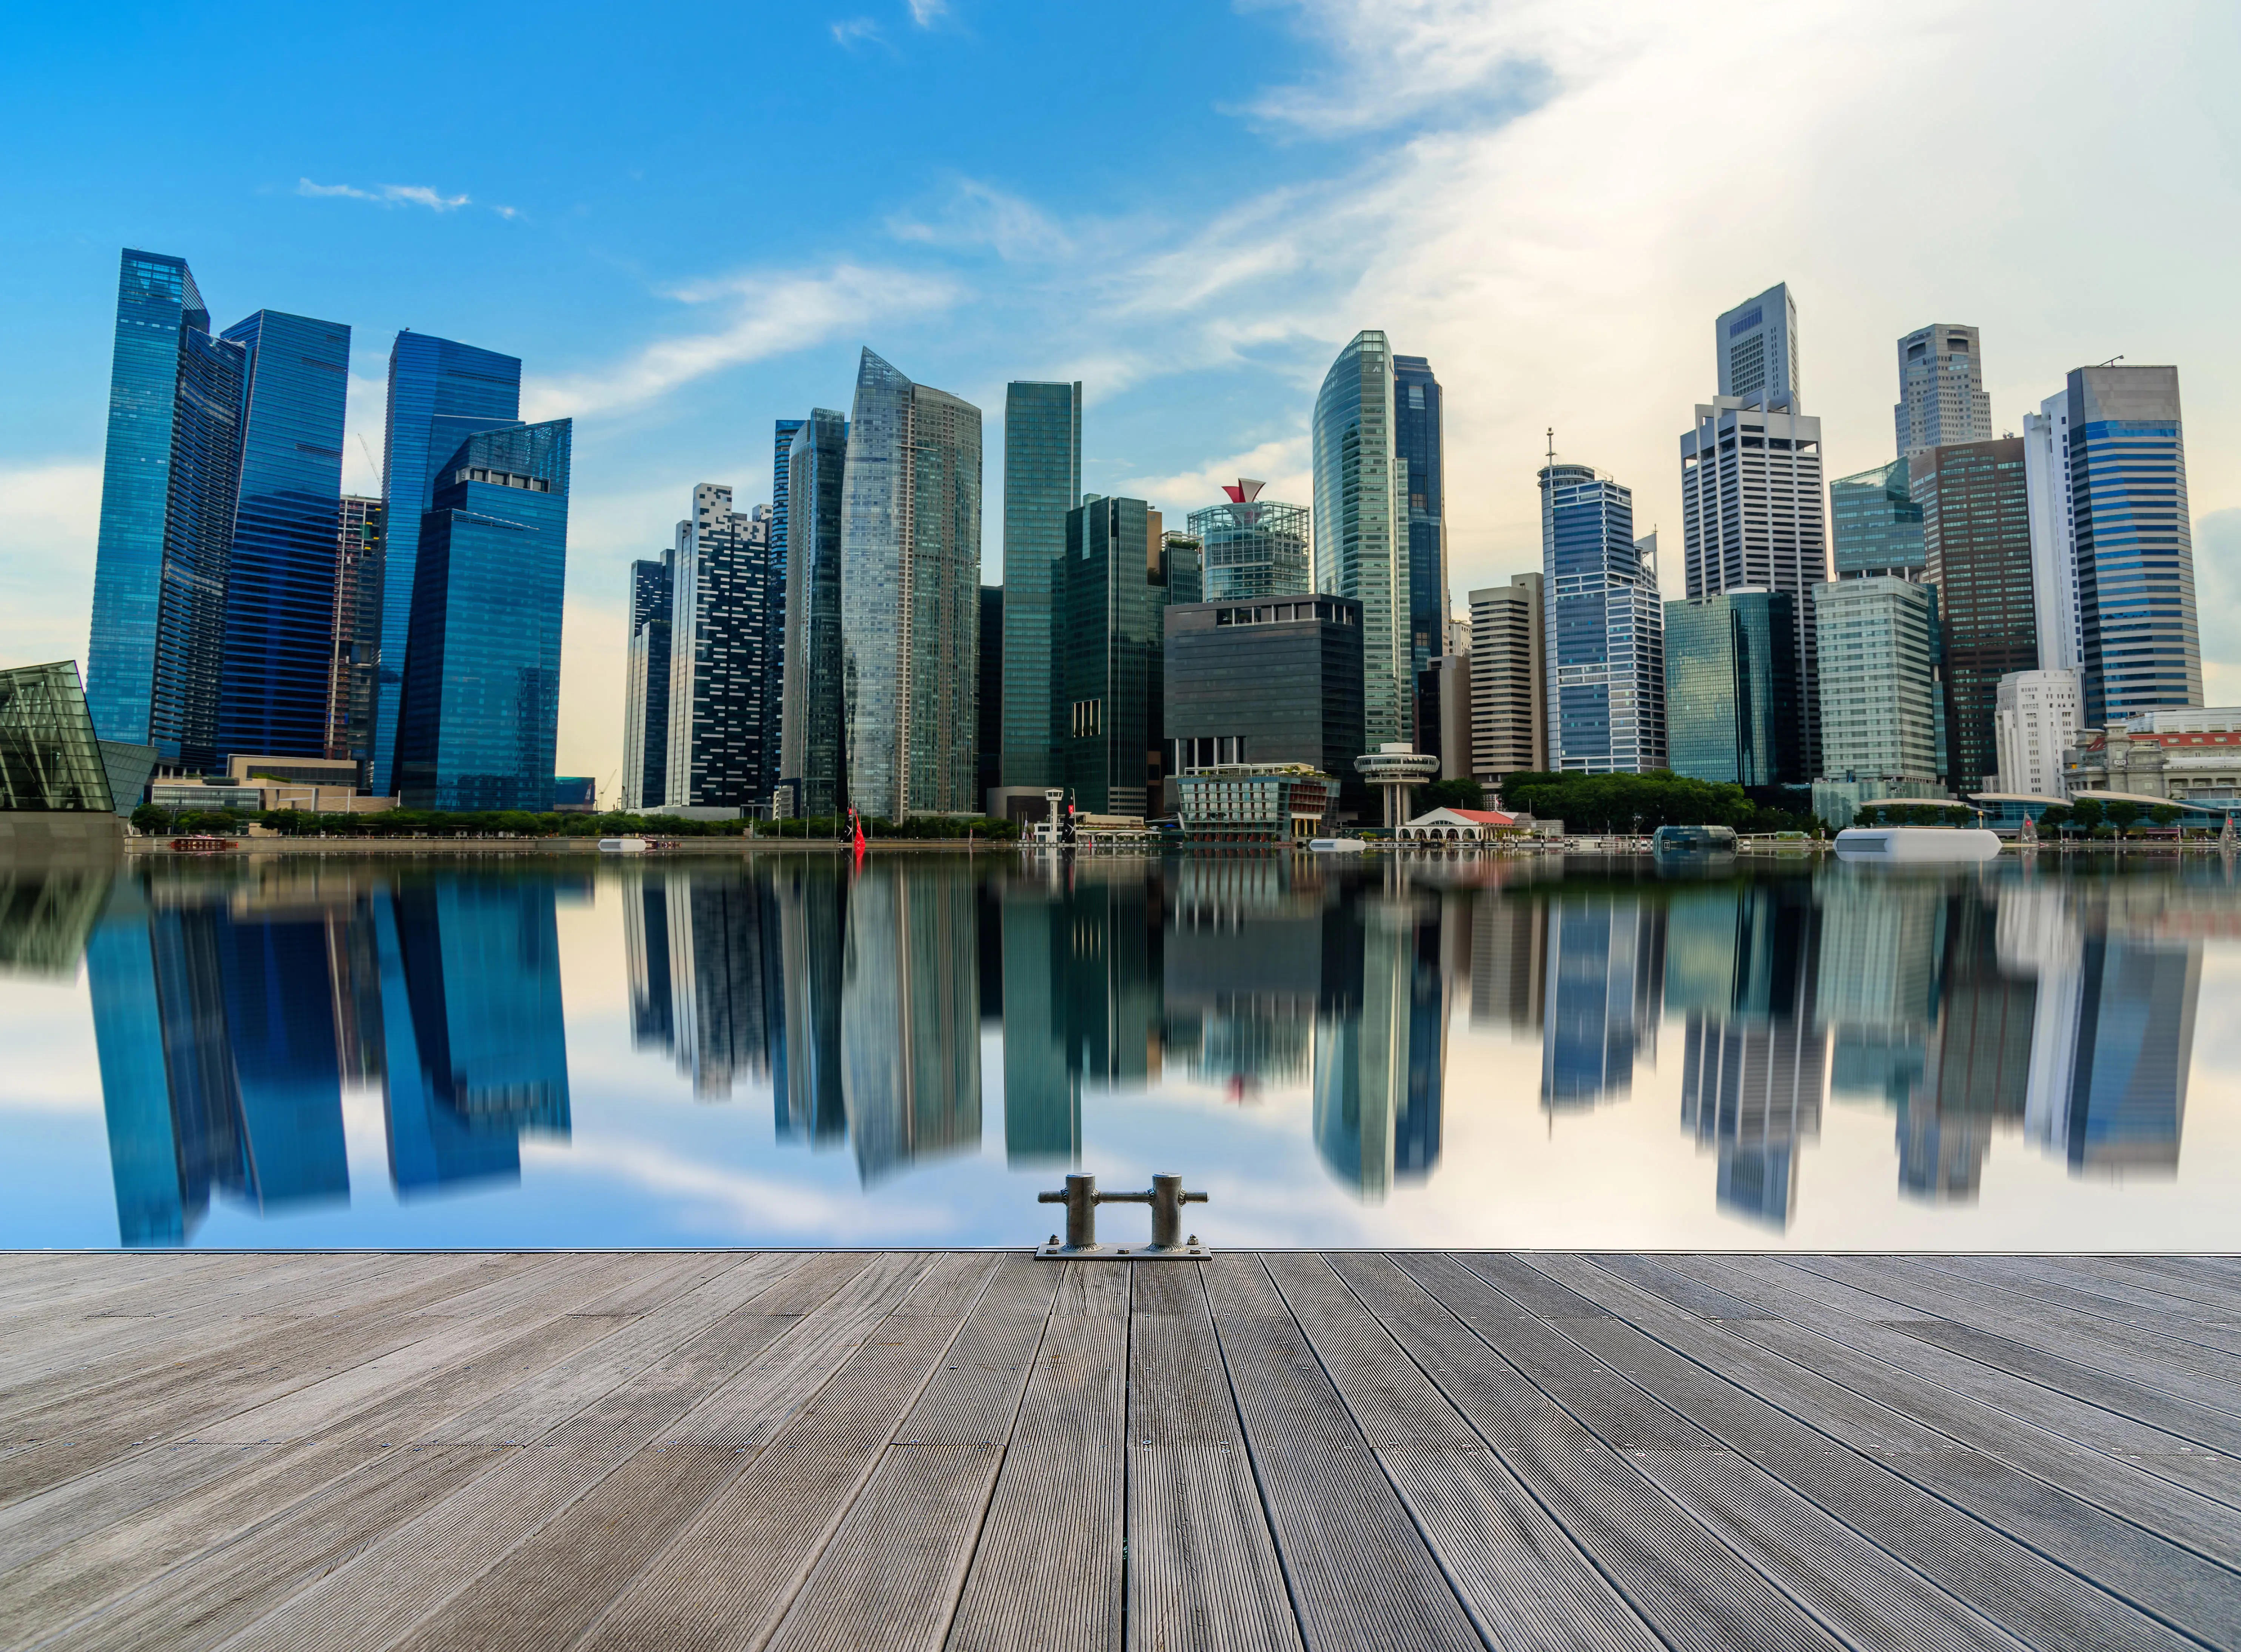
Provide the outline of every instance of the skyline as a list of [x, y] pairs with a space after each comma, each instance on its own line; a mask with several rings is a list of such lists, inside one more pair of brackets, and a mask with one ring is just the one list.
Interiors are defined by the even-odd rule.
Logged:
[[[1087, 144], [1048, 142], [1080, 87], [1012, 92], [986, 132], [958, 110], [1079, 48], [1083, 23], [958, 5], [869, 8], [880, 33], [837, 34], [847, 17], [702, 23], [712, 51], [753, 38], [779, 120], [837, 97], [857, 99], [869, 124], [802, 176], [813, 211], [773, 225], [745, 157], [719, 177], [706, 112], [661, 135], [629, 123], [564, 143], [532, 168], [472, 150], [476, 116], [441, 107], [452, 68], [431, 69], [417, 121], [309, 109], [308, 93], [277, 93], [278, 119], [214, 115], [171, 155], [143, 152], [177, 96], [149, 78], [159, 57], [184, 84], [206, 46], [166, 22], [96, 63], [85, 25], [43, 17], [18, 24], [0, 130], [79, 130], [60, 106], [84, 97], [97, 68], [122, 74], [130, 105], [68, 157], [0, 184], [17, 231], [0, 286], [16, 373], [0, 404], [0, 658], [84, 659], [117, 247], [149, 246], [188, 258], [206, 292], [348, 324], [354, 336], [344, 487], [371, 492], [391, 334], [405, 324], [523, 358], [525, 417], [579, 419], [558, 766], [607, 782], [619, 767], [626, 565], [658, 553], [697, 482], [732, 485], [742, 509], [770, 500], [769, 421], [840, 401], [863, 345], [975, 404], [987, 418], [982, 575], [1000, 578], [1002, 385], [1013, 378], [1084, 382], [1083, 487], [1144, 498], [1177, 522], [1239, 474], [1267, 478], [1269, 497], [1304, 500], [1314, 389], [1345, 339], [1368, 328], [1431, 360], [1447, 394], [1451, 603], [1538, 565], [1535, 470], [1550, 424], [1560, 458], [1609, 472], [1635, 492], [1638, 532], [1664, 528], [1661, 585], [1680, 591], [1677, 436], [1716, 384], [1704, 322], [1779, 281], [1790, 284], [1831, 478], [1890, 458], [1896, 339], [1942, 317], [1981, 329], [1994, 433], [2013, 432], [2071, 369], [2110, 358], [2178, 366], [2184, 383], [2202, 610], [2230, 609], [2241, 585], [2241, 490], [2227, 478], [2241, 427], [2241, 338], [2220, 310], [2214, 272], [2232, 264], [2234, 116], [2213, 107], [2220, 71], [2241, 58], [2233, 18], [2206, 7], [2163, 9], [2139, 21], [2012, 7], [1877, 30], [1910, 46], [1861, 59], [1856, 18], [1776, 14], [1712, 49], [1646, 8], [1596, 37], [1555, 9], [1421, 6], [1375, 30], [1364, 6], [1153, 9], [1099, 45], [1115, 84], [1149, 72], [1164, 89]], [[1718, 109], [1723, 144], [1763, 150], [1749, 191], [1682, 171], [1672, 125], [1679, 110]], [[2205, 699], [2241, 701], [2241, 646], [2205, 625]], [[1910, 179], [1997, 209], [1923, 217], [1919, 241], [1905, 234]], [[624, 43], [600, 70], [619, 95], [658, 69], [651, 49]], [[562, 42], [502, 72], [510, 94], [584, 50]], [[1747, 101], [1742, 90], [1775, 72], [1814, 84], [1814, 98]], [[371, 72], [393, 47], [349, 24], [337, 39]], [[682, 203], [730, 184], [733, 231]], [[1328, 78], [1352, 60], [1379, 103]]]

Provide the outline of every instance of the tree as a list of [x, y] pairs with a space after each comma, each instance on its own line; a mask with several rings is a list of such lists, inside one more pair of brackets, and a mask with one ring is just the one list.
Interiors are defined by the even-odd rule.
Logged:
[[2104, 823], [2104, 806], [2098, 799], [2089, 797], [2077, 799], [2071, 806], [2071, 819], [2090, 835]]
[[2104, 805], [2104, 815], [2110, 824], [2116, 827], [2117, 835], [2120, 839], [2128, 835], [2128, 829], [2138, 820], [2143, 812], [2139, 805], [2127, 800], [2117, 799]]
[[2177, 806], [2168, 804], [2160, 804], [2152, 806], [2149, 811], [2149, 819], [2157, 827], [2168, 828], [2177, 825], [2182, 818], [2182, 813]]
[[2040, 833], [2052, 833], [2059, 834], [2072, 822], [2073, 813], [2069, 806], [2053, 805], [2044, 809], [2036, 819], [2037, 828]]
[[1419, 797], [1422, 811], [1442, 807], [1468, 810], [1482, 810], [1485, 806], [1484, 788], [1479, 781], [1468, 777], [1435, 781], [1420, 788]]

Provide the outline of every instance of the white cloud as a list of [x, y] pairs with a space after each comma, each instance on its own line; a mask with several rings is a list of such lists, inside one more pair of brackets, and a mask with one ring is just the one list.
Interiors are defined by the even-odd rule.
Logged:
[[900, 214], [888, 219], [888, 231], [900, 240], [937, 245], [986, 245], [1006, 261], [1031, 257], [1062, 257], [1076, 251], [1076, 243], [1054, 219], [1025, 199], [976, 179], [962, 178], [953, 182], [947, 198], [933, 214], [922, 217]]
[[[442, 214], [471, 204], [471, 197], [465, 194], [448, 196], [425, 185], [380, 184], [371, 191], [347, 184], [319, 184], [304, 177], [299, 179], [297, 194], [314, 197], [344, 197], [367, 201], [387, 206], [405, 204], [424, 206]], [[513, 208], [498, 208], [502, 216], [513, 217]]]
[[1169, 525], [1180, 527], [1181, 513], [1222, 499], [1221, 488], [1243, 478], [1260, 478], [1267, 484], [1262, 498], [1297, 504], [1309, 504], [1312, 486], [1309, 438], [1303, 435], [1267, 441], [1242, 452], [1211, 461], [1194, 470], [1165, 476], [1132, 478], [1120, 485], [1121, 492], [1167, 508], [1174, 518]]
[[949, 10], [948, 0], [906, 0], [914, 25], [923, 29], [929, 29], [947, 17]]
[[878, 23], [869, 17], [860, 17], [854, 18], [835, 21], [831, 26], [832, 37], [843, 48], [853, 51], [860, 42], [886, 44], [884, 33]]
[[82, 658], [86, 644], [100, 506], [103, 467], [96, 459], [67, 459], [0, 468], [0, 663], [22, 664]]
[[865, 331], [880, 320], [939, 309], [959, 296], [955, 285], [943, 278], [845, 264], [820, 274], [746, 274], [680, 290], [672, 295], [686, 302], [729, 309], [721, 327], [647, 345], [618, 365], [533, 383], [525, 388], [525, 417], [534, 419], [606, 412], [640, 405], [714, 372], [802, 349], [841, 334]]

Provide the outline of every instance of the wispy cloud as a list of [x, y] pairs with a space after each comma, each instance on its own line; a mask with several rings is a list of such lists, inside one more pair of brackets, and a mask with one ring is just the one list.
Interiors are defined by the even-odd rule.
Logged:
[[836, 21], [831, 24], [831, 34], [835, 42], [845, 49], [853, 50], [860, 43], [886, 44], [886, 37], [879, 23], [870, 17], [859, 17]]
[[913, 23], [922, 29], [928, 29], [948, 16], [949, 9], [948, 0], [907, 0], [907, 4]]
[[[366, 201], [385, 206], [409, 205], [423, 206], [440, 213], [453, 211], [472, 204], [469, 195], [447, 196], [431, 187], [423, 185], [381, 184], [367, 190], [345, 184], [320, 184], [307, 177], [301, 177], [296, 192], [300, 196], [314, 197], [343, 197]], [[496, 208], [502, 216], [512, 217], [515, 210], [509, 208]]]
[[1029, 257], [1060, 257], [1075, 251], [1075, 241], [1057, 222], [1026, 199], [975, 178], [963, 177], [952, 180], [947, 197], [933, 211], [924, 214], [898, 214], [887, 219], [887, 231], [900, 240], [948, 246], [986, 245], [1007, 261]]
[[942, 308], [960, 297], [956, 284], [944, 278], [849, 264], [822, 273], [748, 273], [680, 290], [670, 295], [684, 302], [726, 309], [729, 317], [719, 328], [648, 344], [616, 366], [534, 383], [524, 393], [530, 418], [580, 416], [639, 405], [712, 373], [806, 348], [838, 335], [866, 331], [880, 321]]

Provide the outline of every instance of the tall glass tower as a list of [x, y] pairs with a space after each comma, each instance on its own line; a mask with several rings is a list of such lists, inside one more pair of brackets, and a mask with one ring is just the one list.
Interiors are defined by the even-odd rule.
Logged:
[[1000, 775], [1004, 786], [1047, 786], [1064, 779], [1060, 732], [1053, 723], [1056, 577], [1067, 547], [1067, 514], [1081, 503], [1081, 384], [1014, 381], [1007, 386], [1005, 438], [1005, 513], [1003, 534], [1004, 631], [1001, 639], [985, 639], [983, 646], [1002, 648], [1004, 693]]
[[974, 807], [981, 479], [980, 411], [951, 394], [916, 385], [867, 348], [862, 353], [848, 435], [842, 518], [841, 635], [850, 799], [866, 813], [899, 819], [913, 812], [962, 812]]
[[1669, 766], [1675, 772], [1695, 779], [1750, 787], [1802, 783], [1798, 700], [1789, 592], [1740, 590], [1666, 604], [1664, 623]]
[[1313, 425], [1314, 573], [1317, 591], [1353, 599], [1362, 604], [1367, 739], [1369, 747], [1413, 739], [1415, 672], [1409, 631], [1411, 593], [1407, 464], [1396, 448], [1394, 362], [1385, 333], [1365, 330], [1350, 341], [1328, 371], [1317, 398]]
[[2078, 583], [2085, 724], [2092, 729], [2154, 707], [2202, 705], [2203, 683], [2177, 371], [2171, 366], [2102, 366], [2075, 370], [2069, 375], [2067, 412], [2072, 524]]
[[409, 809], [548, 811], [552, 802], [572, 423], [565, 419], [483, 432], [461, 444], [438, 473], [432, 508], [421, 519], [395, 759], [400, 798]]
[[518, 358], [407, 330], [395, 339], [390, 359], [384, 464], [384, 495], [386, 521], [379, 701], [376, 709], [371, 789], [378, 795], [393, 794], [396, 735], [424, 513], [431, 510], [439, 473], [468, 436], [518, 422], [521, 364]]
[[1310, 568], [1310, 513], [1307, 507], [1261, 498], [1263, 482], [1244, 478], [1224, 486], [1228, 502], [1188, 513], [1187, 526], [1201, 545], [1205, 600], [1226, 600], [1308, 594], [1314, 588]]
[[225, 637], [219, 684], [217, 752], [319, 757], [325, 756], [350, 328], [341, 324], [264, 310], [226, 330], [224, 338], [241, 344], [246, 357], [240, 473], [226, 577]]
[[788, 537], [781, 719], [780, 784], [793, 786], [794, 811], [805, 817], [833, 815], [845, 796], [845, 733], [840, 600], [841, 518], [848, 427], [844, 415], [818, 408], [792, 437], [787, 458]]
[[1449, 599], [1443, 505], [1443, 429], [1441, 388], [1426, 358], [1394, 356], [1396, 452], [1407, 465], [1406, 518], [1409, 550], [1412, 671], [1422, 672], [1434, 658], [1446, 654]]
[[1942, 445], [1919, 451], [1910, 461], [1913, 496], [1923, 510], [1926, 560], [1923, 579], [1938, 588], [1950, 780], [1960, 792], [1977, 792], [1997, 770], [1996, 722], [1998, 686], [2004, 677], [2039, 668], [2024, 440], [2011, 438]]
[[1664, 621], [1656, 573], [1654, 534], [1638, 542], [1634, 537], [1631, 491], [1584, 465], [1552, 463], [1539, 472], [1542, 501], [1549, 766], [1561, 773], [1644, 772], [1666, 766]]
[[666, 550], [658, 559], [640, 559], [632, 564], [625, 689], [625, 719], [621, 808], [631, 812], [661, 804], [667, 796], [668, 712], [672, 657], [673, 550]]
[[1829, 485], [1833, 556], [1836, 579], [1885, 574], [1918, 579], [1925, 559], [1923, 508], [1911, 496], [1908, 460], [1903, 457], [1852, 476], [1832, 480]]

